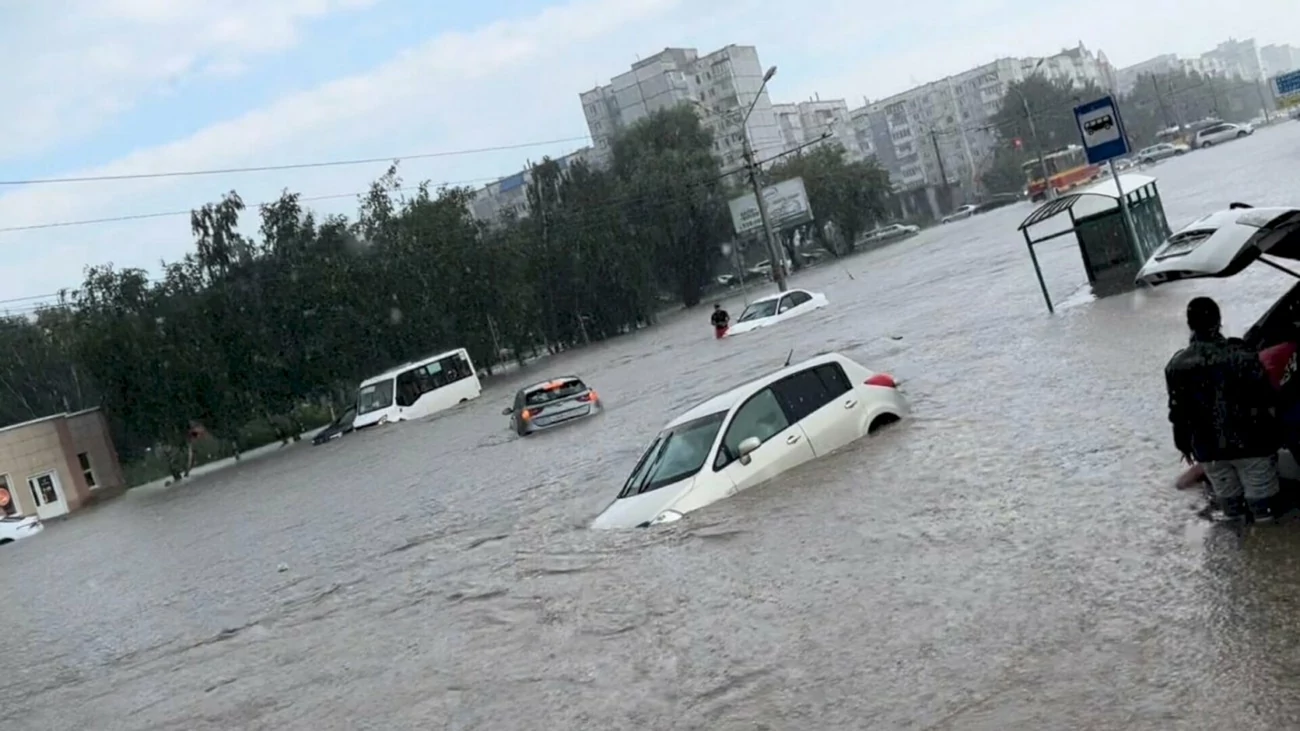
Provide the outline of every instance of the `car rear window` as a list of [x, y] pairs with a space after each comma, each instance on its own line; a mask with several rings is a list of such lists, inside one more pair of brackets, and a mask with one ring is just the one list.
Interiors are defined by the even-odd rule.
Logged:
[[525, 406], [537, 406], [577, 395], [587, 390], [587, 386], [578, 378], [566, 378], [551, 381], [547, 383], [535, 386], [525, 392]]

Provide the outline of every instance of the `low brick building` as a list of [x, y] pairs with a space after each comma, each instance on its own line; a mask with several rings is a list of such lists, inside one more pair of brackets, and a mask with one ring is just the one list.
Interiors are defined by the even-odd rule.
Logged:
[[58, 517], [92, 503], [100, 496], [120, 492], [126, 485], [105, 415], [97, 408], [78, 412], [54, 415], [0, 429], [0, 491], [0, 512], [10, 515], [36, 515], [43, 519]]

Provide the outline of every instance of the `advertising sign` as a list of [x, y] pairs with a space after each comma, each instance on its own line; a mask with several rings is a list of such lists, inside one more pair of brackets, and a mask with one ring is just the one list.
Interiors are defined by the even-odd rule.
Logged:
[[[802, 178], [792, 178], [775, 184], [764, 189], [763, 193], [768, 215], [774, 230], [780, 230], [812, 221], [813, 217]], [[751, 193], [731, 200], [729, 205], [734, 227], [737, 235], [743, 235], [762, 230], [762, 220], [755, 196]]]

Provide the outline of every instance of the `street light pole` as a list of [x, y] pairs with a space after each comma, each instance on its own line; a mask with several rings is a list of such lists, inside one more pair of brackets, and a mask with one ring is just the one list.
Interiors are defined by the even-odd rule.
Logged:
[[751, 146], [746, 133], [743, 143], [743, 154], [753, 192], [755, 196], [761, 220], [770, 261], [773, 278], [780, 292], [785, 292], [788, 288], [785, 275], [784, 258], [776, 244], [776, 238], [771, 225], [763, 192], [757, 176], [758, 166], [755, 161]]
[[788, 290], [784, 261], [784, 256], [781, 252], [771, 225], [763, 192], [758, 180], [758, 167], [748, 132], [747, 121], [771, 78], [776, 74], [777, 67], [773, 66], [768, 69], [756, 94], [741, 120], [743, 146], [742, 151], [762, 223], [774, 280], [780, 293]]

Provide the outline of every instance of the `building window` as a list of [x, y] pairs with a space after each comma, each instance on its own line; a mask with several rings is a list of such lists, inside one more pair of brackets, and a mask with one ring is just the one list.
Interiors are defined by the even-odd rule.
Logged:
[[97, 485], [88, 454], [84, 452], [77, 455], [79, 464], [85, 478], [86, 485], [90, 488], [96, 487]]

